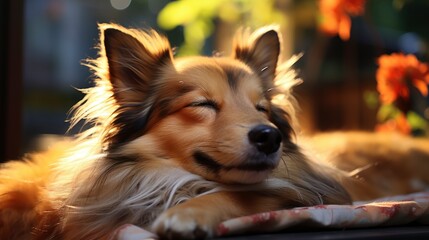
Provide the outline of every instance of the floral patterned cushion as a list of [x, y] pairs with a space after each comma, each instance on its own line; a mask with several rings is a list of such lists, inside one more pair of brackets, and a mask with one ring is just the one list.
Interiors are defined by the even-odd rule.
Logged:
[[[256, 233], [262, 233], [275, 232], [288, 229], [317, 228], [322, 228], [341, 229], [400, 225], [415, 222], [421, 224], [429, 224], [429, 192], [421, 192], [412, 194], [379, 199], [368, 202], [356, 202], [352, 205], [321, 205], [309, 207], [304, 207], [261, 213], [249, 216], [241, 217], [225, 221], [218, 226], [217, 236], [223, 236]], [[141, 240], [145, 239], [156, 238], [155, 235], [143, 229], [133, 225], [124, 225], [118, 229], [114, 238], [122, 240]]]

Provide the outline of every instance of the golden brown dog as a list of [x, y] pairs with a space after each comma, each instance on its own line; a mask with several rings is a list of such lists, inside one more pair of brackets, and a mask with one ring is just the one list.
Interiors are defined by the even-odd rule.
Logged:
[[266, 27], [253, 32], [241, 31], [235, 36], [232, 57], [202, 57], [174, 58], [168, 41], [153, 30], [145, 31], [124, 28], [114, 24], [102, 24], [100, 28], [99, 58], [88, 62], [95, 75], [95, 87], [83, 91], [87, 94], [76, 107], [73, 122], [85, 121], [92, 126], [74, 139], [61, 143], [45, 153], [29, 155], [25, 161], [4, 163], [0, 171], [0, 239], [108, 239], [119, 225], [129, 223], [148, 228], [165, 238], [201, 238], [214, 236], [219, 222], [231, 218], [266, 211], [319, 204], [348, 204], [352, 201], [421, 190], [428, 184], [429, 157], [428, 142], [394, 135], [388, 136], [365, 133], [339, 133], [306, 138], [295, 136], [295, 100], [291, 93], [292, 86], [296, 84], [295, 73], [279, 61], [281, 43], [276, 27]]

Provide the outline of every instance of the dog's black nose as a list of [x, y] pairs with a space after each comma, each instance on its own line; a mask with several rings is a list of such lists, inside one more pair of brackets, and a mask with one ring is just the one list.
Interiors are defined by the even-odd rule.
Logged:
[[280, 132], [276, 128], [266, 125], [257, 125], [248, 133], [248, 137], [251, 143], [260, 151], [268, 155], [269, 154], [274, 152], [278, 150], [280, 146], [282, 139]]

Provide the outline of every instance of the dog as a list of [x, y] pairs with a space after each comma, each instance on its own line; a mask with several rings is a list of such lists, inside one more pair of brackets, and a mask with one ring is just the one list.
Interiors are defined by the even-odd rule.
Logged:
[[293, 87], [298, 84], [297, 75], [290, 66], [293, 61], [281, 61], [281, 36], [276, 26], [263, 27], [253, 32], [247, 29], [239, 30], [234, 39], [232, 55], [228, 57], [192, 57], [174, 58], [168, 39], [153, 30], [142, 30], [126, 28], [115, 24], [100, 24], [99, 57], [85, 63], [94, 72], [95, 86], [84, 90], [85, 96], [74, 108], [74, 115], [71, 120], [72, 126], [82, 120], [91, 126], [74, 138], [64, 140], [45, 152], [27, 155], [23, 161], [12, 161], [2, 165], [0, 172], [0, 239], [110, 239], [116, 227], [131, 223], [148, 229], [167, 239], [198, 239], [216, 236], [216, 229], [220, 222], [231, 218], [280, 209], [321, 204], [349, 204], [353, 201], [423, 190], [429, 182], [429, 145], [427, 140], [360, 132], [323, 134], [311, 138], [298, 135], [296, 113], [298, 106], [292, 92]]

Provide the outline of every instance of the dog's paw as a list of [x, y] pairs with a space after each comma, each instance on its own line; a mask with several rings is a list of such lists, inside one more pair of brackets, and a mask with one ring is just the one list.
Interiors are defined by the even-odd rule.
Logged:
[[195, 208], [173, 208], [168, 210], [159, 216], [156, 220], [153, 225], [153, 230], [163, 239], [202, 239], [206, 238], [213, 237], [214, 230], [219, 222], [215, 220], [215, 217], [203, 209]]

